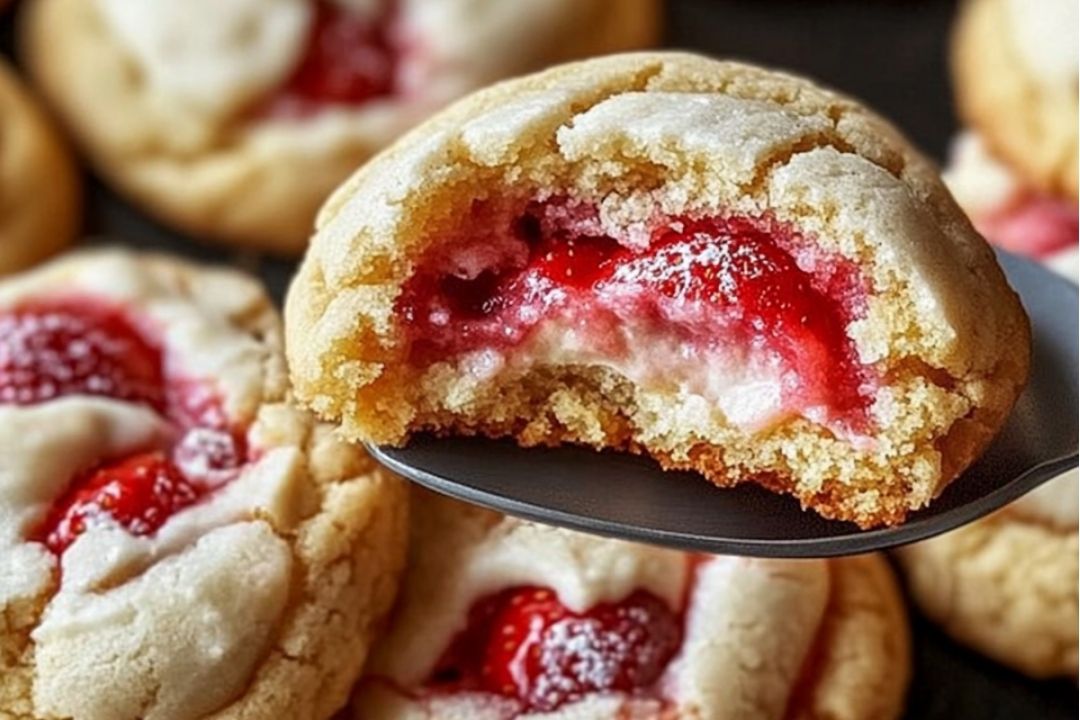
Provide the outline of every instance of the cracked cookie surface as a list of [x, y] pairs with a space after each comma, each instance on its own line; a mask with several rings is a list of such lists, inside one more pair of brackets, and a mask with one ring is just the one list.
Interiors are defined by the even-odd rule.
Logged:
[[[390, 630], [377, 646], [352, 703], [356, 719], [491, 718], [694, 718], [698, 720], [788, 718], [847, 720], [898, 717], [908, 680], [910, 659], [904, 609], [889, 568], [878, 555], [835, 560], [783, 561], [702, 556], [594, 537], [516, 520], [418, 490], [414, 494], [409, 568]], [[663, 650], [664, 662], [639, 670], [629, 688], [610, 668], [634, 661], [623, 652], [628, 648]], [[512, 639], [521, 622], [534, 629], [517, 654], [508, 659], [494, 644], [478, 658], [460, 651], [464, 637], [469, 648], [484, 647], [483, 638]], [[484, 678], [506, 678], [498, 663], [506, 661], [518, 687], [493, 690]], [[549, 632], [577, 662], [561, 666], [556, 651], [544, 645]], [[489, 607], [507, 597], [510, 605], [492, 622], [481, 608]], [[520, 660], [535, 651], [551, 660], [538, 668]], [[481, 663], [488, 675], [470, 676], [473, 663]], [[621, 622], [612, 623], [612, 608], [625, 609]]]
[[568, 441], [648, 452], [669, 467], [693, 468], [721, 485], [753, 480], [792, 494], [820, 513], [869, 525], [901, 522], [908, 511], [925, 505], [981, 451], [1003, 420], [1027, 378], [1028, 322], [989, 250], [955, 205], [932, 168], [892, 127], [850, 100], [781, 73], [673, 52], [610, 57], [562, 67], [483, 90], [433, 118], [356, 173], [325, 203], [311, 249], [290, 291], [286, 310], [290, 369], [299, 397], [351, 437], [398, 444], [414, 430], [512, 435], [527, 445]]
[[0, 717], [24, 720], [54, 718], [327, 718], [343, 704], [381, 620], [393, 601], [404, 553], [406, 502], [403, 485], [288, 400], [278, 315], [257, 283], [234, 271], [203, 268], [160, 256], [101, 251], [70, 256], [0, 285], [0, 485]]
[[956, 639], [1002, 663], [1038, 678], [1077, 675], [1078, 582], [1077, 474], [1075, 470], [1056, 479], [994, 515], [937, 538], [903, 548], [897, 553], [918, 607]]
[[491, 0], [388, 0], [380, 3], [343, 0], [243, 0], [224, 4], [203, 0], [181, 3], [153, 0], [133, 5], [113, 0], [38, 0], [28, 5], [21, 31], [28, 69], [103, 174], [158, 217], [194, 235], [286, 254], [299, 254], [306, 246], [315, 213], [327, 194], [356, 167], [412, 125], [452, 99], [495, 80], [577, 57], [650, 45], [657, 35], [659, 4], [656, 0], [621, 0], [620, 13], [611, 13], [603, 0], [521, 0], [512, 4]]

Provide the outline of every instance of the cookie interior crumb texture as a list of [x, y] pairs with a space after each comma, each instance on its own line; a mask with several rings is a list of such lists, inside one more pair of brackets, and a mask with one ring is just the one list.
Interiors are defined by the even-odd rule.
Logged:
[[721, 486], [751, 480], [794, 495], [821, 514], [869, 526], [895, 523], [936, 496], [991, 441], [1027, 379], [1030, 340], [1027, 319], [984, 240], [975, 233], [931, 167], [891, 126], [853, 102], [786, 74], [681, 53], [628, 54], [564, 66], [477, 92], [421, 126], [357, 172], [321, 209], [316, 236], [287, 299], [287, 351], [297, 396], [354, 439], [401, 444], [416, 430], [516, 437], [524, 445], [572, 442], [646, 452], [668, 467], [696, 469]]

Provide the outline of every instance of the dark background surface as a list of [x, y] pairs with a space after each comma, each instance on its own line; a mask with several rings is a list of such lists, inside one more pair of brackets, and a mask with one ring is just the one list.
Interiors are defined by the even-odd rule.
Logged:
[[[941, 162], [958, 124], [952, 110], [946, 58], [948, 34], [956, 3], [950, 0], [667, 0], [666, 45], [797, 71], [859, 98], [896, 123], [922, 149]], [[912, 720], [998, 719], [1003, 720], [1054, 720], [1078, 717], [1077, 685], [1072, 681], [1033, 682], [953, 643], [912, 608], [914, 672], [906, 716]], [[131, 244], [174, 251], [198, 259], [236, 264], [260, 274], [280, 300], [293, 269], [293, 263], [203, 246], [162, 229], [92, 180], [86, 218], [88, 232], [122, 237]], [[12, 52], [12, 24], [9, 17], [0, 22], [0, 50]]]

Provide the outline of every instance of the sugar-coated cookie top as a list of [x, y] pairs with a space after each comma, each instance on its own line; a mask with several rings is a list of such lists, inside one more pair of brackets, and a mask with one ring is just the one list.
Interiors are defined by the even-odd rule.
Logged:
[[[148, 89], [215, 123], [227, 119], [286, 82], [301, 61], [317, 18], [314, 0], [244, 0], [221, 3], [204, 0], [180, 3], [157, 0], [135, 3], [124, 0], [92, 0], [112, 34], [124, 46], [148, 80]], [[458, 0], [404, 0], [393, 4], [371, 0], [318, 0], [374, 22], [390, 24], [393, 43], [398, 47], [395, 85], [402, 105], [416, 104], [433, 107], [472, 88], [535, 66], [539, 57], [559, 55], [552, 48], [606, 7], [595, 0], [584, 1], [520, 0], [512, 4], [489, 0], [481, 2]]]

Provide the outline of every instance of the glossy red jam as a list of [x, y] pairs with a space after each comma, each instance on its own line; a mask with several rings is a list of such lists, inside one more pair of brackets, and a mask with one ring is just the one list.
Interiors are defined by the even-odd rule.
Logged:
[[974, 220], [979, 230], [990, 242], [1009, 251], [1039, 259], [1043, 259], [1077, 244], [1080, 233], [1077, 204], [1042, 195], [1029, 195], [996, 211], [982, 214]]
[[0, 315], [0, 404], [32, 404], [71, 394], [101, 395], [120, 400], [145, 403], [159, 410], [164, 408], [165, 400], [161, 353], [153, 344], [147, 341], [119, 308], [83, 298], [64, 298], [28, 304]]
[[556, 318], [591, 336], [591, 345], [615, 356], [649, 349], [627, 347], [618, 329], [631, 323], [650, 337], [672, 339], [702, 355], [725, 348], [760, 354], [763, 364], [782, 366], [784, 403], [791, 408], [826, 407], [829, 415], [856, 427], [864, 420], [871, 395], [867, 369], [860, 365], [846, 325], [865, 312], [866, 286], [857, 268], [847, 259], [822, 251], [791, 227], [766, 217], [670, 218], [656, 225], [638, 246], [590, 230], [599, 224], [579, 221], [562, 223], [558, 204], [533, 204], [512, 222], [506, 236], [492, 240], [487, 229], [482, 240], [471, 245], [468, 236], [436, 250], [406, 284], [396, 307], [410, 344], [410, 362], [419, 367], [487, 348], [505, 352], [525, 344], [546, 321]]
[[191, 482], [163, 453], [155, 452], [133, 456], [114, 463], [107, 463], [77, 478], [66, 495], [56, 502], [38, 535], [54, 553], [62, 554], [75, 539], [89, 528], [101, 525], [118, 525], [135, 535], [150, 535], [156, 532], [173, 513], [196, 502], [206, 491], [205, 487]]
[[394, 2], [385, 0], [375, 15], [363, 14], [326, 0], [316, 0], [314, 21], [302, 59], [289, 79], [266, 103], [264, 112], [273, 115], [306, 115], [325, 105], [360, 105], [378, 97], [391, 95], [395, 90], [397, 54], [391, 30], [395, 13]]
[[646, 690], [657, 681], [682, 641], [679, 617], [655, 595], [638, 590], [619, 603], [602, 603], [581, 614], [566, 609], [550, 589], [531, 587], [512, 588], [481, 600], [471, 609], [467, 628], [455, 639], [435, 669], [428, 686], [435, 692], [475, 691], [497, 694], [518, 701], [521, 712], [550, 711], [590, 693], [612, 691], [631, 693]]
[[35, 537], [60, 554], [86, 529], [101, 524], [115, 524], [136, 535], [154, 534], [169, 516], [231, 479], [249, 456], [244, 436], [230, 425], [211, 383], [167, 376], [161, 347], [121, 308], [89, 297], [64, 297], [31, 302], [0, 313], [0, 405], [31, 405], [74, 395], [99, 396], [148, 406], [165, 418], [176, 430], [171, 445], [124, 458], [108, 458], [74, 478], [65, 496], [59, 499]]

